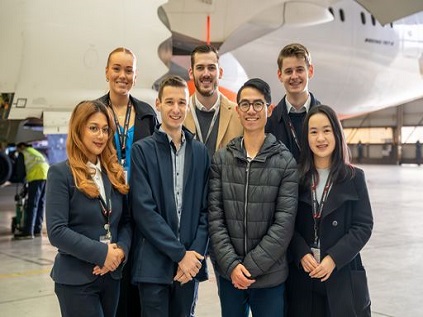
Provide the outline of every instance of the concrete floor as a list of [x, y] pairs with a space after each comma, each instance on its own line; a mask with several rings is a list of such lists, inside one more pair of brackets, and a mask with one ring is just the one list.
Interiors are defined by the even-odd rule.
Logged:
[[[417, 269], [423, 262], [423, 213], [423, 173], [423, 167], [411, 166], [362, 166], [366, 173], [375, 221], [375, 225], [372, 237], [362, 253], [364, 264], [367, 270], [372, 301], [373, 317], [410, 317], [423, 316], [423, 274]], [[49, 276], [50, 271], [56, 251], [50, 244], [46, 236], [32, 240], [16, 241], [11, 239], [11, 219], [14, 215], [14, 202], [15, 186], [0, 188], [0, 316], [39, 317], [55, 317], [60, 316], [58, 303], [53, 290], [53, 283]], [[212, 317], [221, 315], [214, 277], [213, 275], [210, 280], [201, 284], [197, 313], [197, 317]]]

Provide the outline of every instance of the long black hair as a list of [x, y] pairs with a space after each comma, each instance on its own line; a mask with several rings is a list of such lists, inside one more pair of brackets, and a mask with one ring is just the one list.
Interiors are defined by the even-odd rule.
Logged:
[[335, 147], [332, 154], [330, 172], [334, 183], [342, 182], [344, 180], [349, 176], [353, 176], [352, 173], [353, 170], [350, 164], [350, 154], [345, 139], [341, 124], [334, 110], [330, 107], [326, 105], [319, 105], [311, 107], [305, 119], [303, 126], [303, 130], [301, 144], [301, 152], [299, 168], [300, 176], [300, 185], [309, 187], [311, 184], [312, 175], [314, 175], [316, 180], [318, 180], [318, 174], [314, 162], [314, 155], [310, 148], [308, 136], [309, 134], [309, 121], [312, 116], [319, 113], [325, 115], [328, 119], [331, 125], [335, 140]]

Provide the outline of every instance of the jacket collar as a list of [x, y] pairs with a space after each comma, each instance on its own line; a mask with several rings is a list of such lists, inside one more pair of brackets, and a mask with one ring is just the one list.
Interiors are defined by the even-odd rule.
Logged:
[[[359, 196], [352, 179], [349, 178], [342, 182], [334, 184], [331, 189], [327, 200], [322, 213], [322, 219], [328, 215], [338, 208], [347, 201], [354, 201], [359, 200]], [[305, 190], [300, 190], [299, 201], [307, 204], [311, 206], [312, 205], [311, 196], [311, 191], [309, 187]]]
[[[258, 161], [262, 162], [266, 161], [267, 158], [279, 153], [280, 153], [281, 149], [280, 148], [280, 144], [273, 135], [269, 133], [266, 136], [263, 144], [260, 150], [257, 155], [254, 159], [254, 161]], [[243, 160], [247, 160], [247, 155], [244, 147], [243, 146], [243, 137], [238, 137], [229, 142], [227, 149], [233, 153], [234, 157]]]
[[216, 143], [216, 147], [218, 147], [221, 143], [226, 132], [229, 127], [229, 122], [230, 124], [231, 119], [235, 114], [234, 108], [234, 104], [229, 101], [224, 95], [220, 94], [220, 107], [219, 122], [217, 138]]
[[[284, 120], [288, 115], [287, 109], [286, 98], [286, 94], [282, 99], [276, 107], [281, 109], [278, 114], [278, 121], [280, 122]], [[311, 101], [310, 102], [310, 106], [309, 111], [310, 109], [310, 108], [316, 105], [319, 105], [320, 103], [314, 96], [311, 92], [309, 92]]]
[[[169, 144], [169, 142], [168, 135], [165, 133], [159, 130], [161, 125], [162, 124], [159, 124], [155, 127], [153, 136], [158, 142], [163, 143]], [[184, 133], [185, 139], [188, 141], [192, 140], [194, 136], [188, 129], [183, 126], [182, 129], [182, 130]]]
[[[150, 105], [143, 103], [139, 100], [130, 95], [129, 97], [134, 109], [137, 116], [137, 118], [141, 119], [147, 116], [151, 117], [155, 117], [157, 115], [156, 114], [154, 110]], [[110, 98], [109, 93], [111, 92], [108, 92], [108, 93], [100, 98], [98, 99], [101, 101], [107, 106], [109, 106], [109, 102]]]

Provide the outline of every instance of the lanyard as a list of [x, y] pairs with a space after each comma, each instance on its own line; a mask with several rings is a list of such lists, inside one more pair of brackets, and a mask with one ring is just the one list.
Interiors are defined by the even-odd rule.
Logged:
[[[106, 222], [104, 226], [104, 228], [106, 231], [106, 237], [111, 237], [110, 228], [110, 214], [112, 213], [112, 209], [111, 198], [109, 198], [108, 202], [108, 206], [100, 194], [98, 197], [101, 209], [102, 214]], [[110, 194], [111, 196], [111, 191]]]
[[325, 185], [320, 202], [318, 202], [316, 190], [317, 185], [314, 174], [312, 177], [311, 193], [312, 197], [312, 214], [314, 222], [314, 244], [317, 245], [319, 238], [319, 234], [318, 232], [320, 220], [322, 214], [323, 208], [327, 200], [330, 190], [332, 186], [332, 177], [330, 173], [327, 179]]
[[217, 119], [219, 114], [220, 106], [216, 108], [211, 122], [205, 139], [203, 139], [202, 133], [196, 113], [195, 109], [196, 107], [195, 105], [194, 94], [191, 98], [190, 108], [194, 121], [197, 133], [196, 134], [197, 139], [203, 143], [204, 144], [206, 144], [209, 138]]
[[120, 127], [118, 118], [116, 114], [113, 109], [110, 98], [109, 96], [108, 102], [109, 106], [111, 109], [113, 113], [116, 126], [116, 131], [118, 134], [119, 145], [121, 150], [121, 163], [123, 166], [126, 158], [126, 142], [128, 134], [130, 117], [131, 116], [132, 104], [129, 98], [128, 102], [125, 117], [123, 132]]
[[108, 221], [109, 218], [112, 211], [111, 200], [109, 197], [108, 201], [108, 205], [101, 196], [101, 195], [98, 197], [101, 208], [102, 213], [106, 221]]
[[292, 136], [300, 152], [301, 152], [301, 147], [296, 133], [295, 130], [294, 126], [290, 118], [289, 113], [288, 113], [287, 117], [287, 121], [290, 129], [291, 131]]

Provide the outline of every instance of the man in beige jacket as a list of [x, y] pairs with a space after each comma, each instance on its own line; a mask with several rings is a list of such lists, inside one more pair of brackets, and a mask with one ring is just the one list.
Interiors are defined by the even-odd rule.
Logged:
[[219, 65], [219, 56], [217, 51], [214, 47], [207, 45], [199, 45], [191, 52], [191, 67], [189, 70], [190, 79], [194, 81], [195, 87], [195, 92], [190, 98], [190, 110], [184, 123], [185, 127], [195, 134], [197, 139], [207, 146], [210, 157], [219, 149], [225, 146], [232, 139], [243, 134], [243, 129], [241, 125], [235, 109], [236, 104], [232, 102], [222, 94], [218, 90], [219, 79], [223, 76], [223, 70]]

